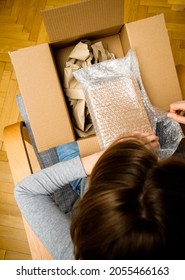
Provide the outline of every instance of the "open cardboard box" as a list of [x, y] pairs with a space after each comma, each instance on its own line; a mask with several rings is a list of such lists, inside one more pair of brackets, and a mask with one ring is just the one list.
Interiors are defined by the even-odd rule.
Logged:
[[[167, 111], [171, 102], [182, 99], [182, 97], [174, 63], [167, 31], [163, 15], [159, 15], [149, 18], [123, 25], [123, 0], [87, 0], [53, 9], [42, 11], [42, 15], [51, 43], [47, 44], [43, 44], [18, 50], [10, 53], [11, 58], [15, 71], [22, 96], [36, 143], [39, 152], [43, 151], [61, 144], [77, 140], [81, 155], [84, 156], [95, 152], [100, 149], [95, 135], [85, 139], [76, 139], [69, 114], [64, 93], [62, 89], [62, 70], [69, 53], [76, 43], [85, 38], [92, 40], [101, 40], [106, 48], [111, 52], [115, 53], [117, 58], [124, 56], [131, 47], [135, 48], [138, 58], [143, 82], [152, 104]], [[29, 138], [26, 130], [22, 122], [5, 127], [4, 134], [5, 144], [10, 166], [15, 184], [22, 179], [40, 168], [32, 147], [29, 142]], [[31, 253], [33, 259], [51, 259], [52, 257], [34, 233], [23, 217], [24, 224], [30, 247]]]
[[171, 102], [182, 99], [181, 92], [177, 76], [165, 22], [162, 14], [149, 18], [130, 23], [123, 25], [124, 0], [91, 0], [87, 1], [83, 1], [57, 8], [42, 11], [42, 15], [51, 43], [49, 44], [43, 44], [18, 50], [10, 53], [11, 58], [15, 71], [22, 96], [39, 153], [52, 147], [77, 140], [82, 157], [99, 150], [99, 145], [95, 136], [83, 139], [76, 139], [74, 131], [66, 102], [65, 94], [62, 89], [63, 69], [68, 56], [73, 47], [82, 39], [87, 38], [93, 41], [102, 41], [105, 48], [114, 53], [117, 58], [123, 57], [130, 48], [134, 48], [138, 57], [143, 82], [152, 104], [160, 108], [167, 110]]

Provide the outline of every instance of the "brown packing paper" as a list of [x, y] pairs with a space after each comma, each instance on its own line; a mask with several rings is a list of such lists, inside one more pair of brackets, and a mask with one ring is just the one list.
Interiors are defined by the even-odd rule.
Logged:
[[91, 41], [85, 40], [87, 41], [82, 41], [77, 44], [74, 48], [70, 54], [66, 63], [66, 67], [64, 69], [64, 90], [69, 101], [70, 106], [72, 110], [72, 118], [75, 130], [79, 137], [86, 137], [95, 134], [95, 133], [91, 118], [88, 108], [86, 104], [84, 95], [83, 90], [81, 84], [77, 81], [73, 75], [73, 72], [81, 68], [87, 67], [92, 64], [115, 58], [114, 54], [108, 52], [103, 46], [102, 42], [97, 42], [91, 45]]

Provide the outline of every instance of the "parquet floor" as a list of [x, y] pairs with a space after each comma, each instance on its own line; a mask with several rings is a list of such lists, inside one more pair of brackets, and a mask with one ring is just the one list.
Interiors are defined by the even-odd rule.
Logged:
[[[29, 249], [20, 213], [16, 205], [13, 194], [13, 182], [3, 141], [3, 130], [5, 126], [16, 122], [21, 119], [16, 105], [15, 96], [19, 93], [19, 89], [9, 56], [7, 52], [17, 49], [41, 43], [48, 42], [48, 38], [39, 13], [40, 10], [58, 6], [74, 1], [72, 0], [0, 0], [0, 260], [17, 259], [29, 259], [31, 258]], [[139, 19], [148, 17], [160, 13], [164, 13], [172, 48], [175, 64], [185, 64], [185, 0], [125, 0], [125, 22], [133, 21]]]

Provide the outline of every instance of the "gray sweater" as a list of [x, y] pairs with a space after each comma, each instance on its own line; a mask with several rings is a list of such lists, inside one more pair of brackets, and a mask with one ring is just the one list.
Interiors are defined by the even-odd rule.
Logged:
[[68, 183], [76, 179], [86, 177], [86, 174], [79, 157], [76, 157], [68, 161], [58, 163], [48, 168], [42, 170], [26, 178], [16, 185], [15, 192], [14, 192], [17, 203], [24, 217], [30, 226], [48, 250], [54, 259], [61, 259], [69, 260], [74, 259], [73, 250], [73, 245], [70, 236], [70, 216], [61, 212], [59, 208], [52, 199], [51, 195]]

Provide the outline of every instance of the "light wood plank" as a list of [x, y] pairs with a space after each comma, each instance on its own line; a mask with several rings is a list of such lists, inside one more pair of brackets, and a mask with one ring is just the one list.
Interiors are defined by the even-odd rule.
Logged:
[[27, 239], [24, 229], [19, 229], [12, 227], [11, 228], [6, 226], [1, 226], [0, 224], [0, 238], [4, 238], [8, 239], [21, 241], [26, 242], [27, 242]]
[[9, 8], [4, 7], [4, 8], [0, 10], [0, 17], [1, 15], [6, 16], [10, 16], [11, 14], [11, 10], [13, 9]]
[[27, 10], [27, 14], [26, 21], [24, 27], [24, 31], [29, 32], [31, 31], [34, 21], [35, 17], [37, 13], [37, 11], [38, 1], [32, 0], [28, 0], [30, 1], [26, 4], [29, 5], [29, 9]]
[[139, 0], [130, 0], [127, 2], [126, 0], [124, 3], [125, 8], [124, 15], [124, 21], [125, 23], [130, 22], [137, 20], [138, 13], [137, 15], [137, 13], [140, 2]]
[[14, 0], [6, 0], [5, 7], [9, 8], [12, 7], [12, 6], [14, 2]]
[[6, 96], [6, 92], [7, 92], [11, 76], [12, 72], [10, 71], [6, 71], [6, 69], [3, 73], [2, 78], [0, 82], [0, 92], [4, 92], [4, 94], [5, 92], [4, 97]]
[[4, 8], [5, 6], [5, 0], [1, 0], [3, 1], [0, 1], [0, 8]]
[[13, 193], [14, 191], [14, 185], [15, 184], [11, 183], [0, 182], [0, 190], [5, 193]]
[[7, 32], [12, 31], [12, 33], [16, 32], [20, 32], [23, 31], [23, 25], [17, 23], [13, 24], [4, 23], [6, 24], [1, 23], [0, 28], [0, 32], [4, 31], [5, 29]]
[[181, 88], [184, 101], [185, 99], [185, 66], [180, 64], [181, 65], [179, 65], [176, 67], [178, 75]]
[[0, 182], [13, 183], [12, 178], [11, 172], [10, 169], [8, 162], [0, 161]]
[[[21, 213], [17, 206], [3, 203], [1, 204], [0, 205], [0, 215], [3, 216], [11, 216], [17, 218], [21, 218]], [[17, 228], [13, 223], [11, 227], [13, 227]]]
[[6, 152], [0, 150], [0, 161], [6, 161], [7, 163], [8, 160]]
[[180, 44], [185, 42], [185, 31], [183, 32], [179, 32], [181, 31], [177, 32], [171, 32], [172, 34], [172, 39], [181, 41]]
[[[13, 80], [10, 80], [10, 81], [7, 93], [5, 99], [2, 111], [0, 117], [0, 139], [3, 139], [3, 128], [9, 124], [10, 124], [10, 117], [12, 113], [12, 109], [17, 106], [16, 104], [15, 97], [18, 92], [18, 90], [17, 81]], [[12, 122], [12, 119], [11, 120]]]
[[49, 6], [60, 6], [73, 3], [75, 2], [79, 2], [82, 0], [47, 0], [47, 1], [46, 5]]
[[185, 49], [185, 40], [180, 42], [180, 47], [181, 49]]
[[36, 14], [34, 18], [33, 24], [31, 30], [29, 40], [35, 40], [35, 41], [37, 40], [41, 25], [42, 21], [41, 14], [40, 15], [40, 10], [44, 9], [44, 8], [46, 4], [46, 0], [40, 0], [37, 7]]
[[[15, 228], [24, 230], [24, 227], [23, 222], [21, 217], [17, 217], [4, 215], [0, 215], [0, 225], [2, 226], [6, 226], [11, 228], [13, 227]], [[1, 245], [0, 248], [2, 248]]]
[[0, 250], [0, 260], [4, 260], [5, 258], [6, 251], [1, 249]]
[[2, 79], [3, 71], [4, 73], [5, 63], [4, 62], [0, 62], [0, 80]]
[[15, 24], [16, 23], [16, 19], [12, 17], [8, 16], [5, 16], [1, 15], [0, 18], [0, 24], [4, 23], [5, 24]]
[[181, 24], [173, 23], [169, 22], [169, 24], [167, 21], [166, 25], [168, 30], [183, 34], [185, 34], [185, 24]]
[[42, 21], [38, 35], [37, 44], [48, 43], [49, 43], [49, 39], [44, 25]]
[[30, 250], [27, 242], [23, 241], [18, 241], [13, 239], [9, 239], [5, 237], [0, 237], [0, 248], [5, 250], [19, 252], [26, 254], [30, 254]]
[[172, 8], [170, 8], [174, 11], [183, 11], [185, 9], [185, 5], [172, 5]]
[[10, 62], [10, 58], [8, 53], [6, 52], [7, 53], [2, 52], [4, 53], [0, 52], [0, 61], [3, 62]]
[[170, 8], [151, 6], [149, 7], [148, 8], [148, 13], [152, 14], [156, 14], [163, 13], [165, 17], [165, 20], [168, 22], [172, 22], [178, 24], [184, 24], [185, 22], [185, 10], [177, 12], [173, 11]]
[[168, 3], [166, 0], [141, 0], [140, 3], [140, 5], [152, 6], [167, 7], [171, 8], [171, 5], [169, 4]]
[[30, 34], [26, 32], [14, 32], [14, 33], [11, 31], [1, 31], [1, 38], [5, 38], [14, 39], [22, 41], [28, 41]]
[[30, 260], [32, 259], [30, 254], [25, 254], [17, 252], [10, 251], [6, 251], [5, 256], [4, 254], [4, 259], [7, 260]]
[[26, 3], [25, 1], [23, 6], [22, 4], [18, 17], [17, 22], [17, 23], [23, 26], [23, 29], [27, 18], [29, 3], [29, 2]]
[[183, 0], [168, 0], [169, 5], [170, 4], [179, 5], [184, 5], [185, 3], [185, 1]]
[[23, 3], [26, 3], [21, 0], [14, 0], [12, 7], [11, 17], [15, 19], [16, 22], [18, 17], [22, 4], [23, 6]]
[[5, 65], [5, 71], [9, 71], [12, 72], [13, 68], [13, 66], [11, 62], [7, 62]]
[[138, 15], [137, 16], [137, 20], [139, 20], [147, 17], [148, 13], [148, 7], [146, 6], [138, 6], [138, 10], [137, 11]]
[[14, 205], [16, 206], [17, 204], [14, 197], [14, 194], [9, 193], [0, 191], [0, 203], [5, 203], [5, 205], [12, 204], [10, 205]]
[[35, 45], [35, 42], [33, 41], [22, 41], [14, 39], [8, 38], [1, 38], [0, 43], [0, 49], [4, 50], [3, 51], [3, 53], [8, 53], [10, 51], [14, 51], [14, 50], [22, 48], [31, 46]]
[[180, 50], [179, 52], [179, 56], [178, 59], [177, 64], [180, 64], [182, 62], [184, 66], [185, 64], [185, 51], [184, 50]]

